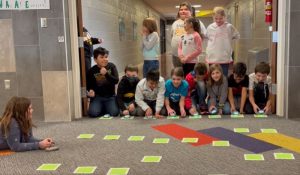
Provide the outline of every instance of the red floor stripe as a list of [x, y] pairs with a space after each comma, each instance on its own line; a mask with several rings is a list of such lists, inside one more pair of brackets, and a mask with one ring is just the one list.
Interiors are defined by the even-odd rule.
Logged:
[[191, 145], [196, 146], [198, 146], [212, 143], [212, 141], [219, 140], [219, 139], [203, 134], [191, 129], [175, 124], [165, 124], [167, 125], [162, 125], [152, 126], [152, 128], [169, 135], [177, 139], [181, 140], [184, 138], [198, 138], [198, 142], [196, 143], [191, 143]]

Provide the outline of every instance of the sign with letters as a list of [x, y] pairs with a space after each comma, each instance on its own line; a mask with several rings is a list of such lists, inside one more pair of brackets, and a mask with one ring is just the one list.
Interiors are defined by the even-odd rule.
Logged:
[[49, 0], [0, 0], [0, 10], [24, 10], [41, 9], [50, 9], [50, 4]]

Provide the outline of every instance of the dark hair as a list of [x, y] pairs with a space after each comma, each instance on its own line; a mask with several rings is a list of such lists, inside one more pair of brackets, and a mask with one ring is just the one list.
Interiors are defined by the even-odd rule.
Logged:
[[207, 67], [205, 63], [201, 62], [197, 63], [194, 67], [194, 71], [196, 75], [205, 75], [207, 72]]
[[108, 56], [109, 52], [109, 51], [104, 48], [100, 47], [99, 47], [95, 49], [93, 53], [94, 57], [94, 59], [97, 59], [98, 56], [101, 55], [103, 56], [107, 54]]
[[84, 26], [83, 28], [83, 32], [88, 32], [88, 31]]
[[127, 71], [134, 72], [138, 72], [138, 67], [131, 64], [128, 64], [125, 68], [125, 74]]
[[269, 74], [270, 72], [270, 65], [268, 63], [264, 62], [261, 62], [257, 64], [255, 68], [255, 73], [259, 72], [260, 73], [265, 74]]
[[146, 76], [146, 80], [149, 81], [159, 82], [160, 74], [158, 69], [154, 69], [150, 70], [149, 72], [147, 72]]
[[181, 4], [180, 2], [179, 8], [177, 14], [177, 18], [179, 18], [180, 17], [179, 12], [179, 11], [182, 6], [186, 6], [189, 10], [191, 12], [191, 16], [195, 17], [195, 8], [193, 8], [191, 4], [188, 2], [182, 2]]
[[172, 69], [171, 72], [171, 76], [175, 75], [176, 76], [184, 78], [184, 72], [182, 67], [176, 67]]
[[[209, 71], [209, 77], [208, 84], [209, 86], [213, 86], [214, 84], [219, 85], [221, 85], [223, 82], [223, 72], [222, 67], [218, 64], [212, 64], [211, 66], [210, 64]], [[212, 72], [214, 71], [217, 70], [221, 72], [221, 76], [219, 81], [217, 82], [214, 81], [211, 76]]]
[[155, 19], [151, 18], [146, 18], [145, 20], [144, 18], [143, 25], [143, 26], [147, 28], [149, 32], [150, 33], [157, 32], [157, 25]]
[[189, 17], [191, 18], [186, 19], [186, 22], [191, 23], [193, 27], [194, 31], [198, 32], [199, 36], [201, 33], [201, 32], [199, 20], [193, 17]]
[[244, 77], [246, 73], [247, 69], [247, 67], [245, 63], [241, 62], [238, 62], [234, 64], [233, 69], [233, 73], [234, 73], [239, 77]]
[[12, 97], [8, 102], [6, 106], [3, 114], [1, 119], [0, 120], [1, 131], [4, 137], [8, 137], [8, 135], [10, 131], [10, 126], [12, 118], [14, 118], [18, 124], [21, 131], [21, 133], [25, 140], [28, 141], [29, 135], [31, 130], [33, 126], [31, 118], [28, 117], [28, 112], [31, 102], [28, 98], [22, 97]]

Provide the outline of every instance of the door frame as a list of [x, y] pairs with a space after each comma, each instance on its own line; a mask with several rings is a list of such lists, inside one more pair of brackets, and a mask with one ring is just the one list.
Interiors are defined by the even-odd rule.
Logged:
[[[284, 85], [289, 83], [286, 81], [288, 80], [288, 76], [285, 65], [287, 64], [288, 59], [284, 59], [288, 57], [288, 38], [285, 33], [288, 29], [290, 25], [289, 24], [289, 15], [286, 15], [289, 9], [289, 0], [278, 0], [278, 38], [277, 61], [277, 74], [276, 102], [277, 100], [276, 107], [276, 115], [281, 116], [287, 116], [287, 102], [288, 102], [286, 94], [287, 94], [287, 86]], [[76, 6], [76, 1], [72, 0], [68, 0], [69, 11], [70, 27], [71, 46], [72, 66], [74, 98], [74, 104], [75, 118], [82, 118], [82, 106], [80, 82], [80, 66], [78, 48], [79, 48], [78, 43], [77, 17]]]

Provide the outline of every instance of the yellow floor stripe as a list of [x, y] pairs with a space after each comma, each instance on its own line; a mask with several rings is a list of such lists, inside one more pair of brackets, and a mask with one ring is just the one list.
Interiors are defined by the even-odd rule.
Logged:
[[298, 153], [300, 153], [300, 139], [299, 139], [281, 134], [277, 133], [254, 133], [256, 134], [251, 134], [248, 136], [267, 142], [276, 145], [289, 150], [294, 151]]

